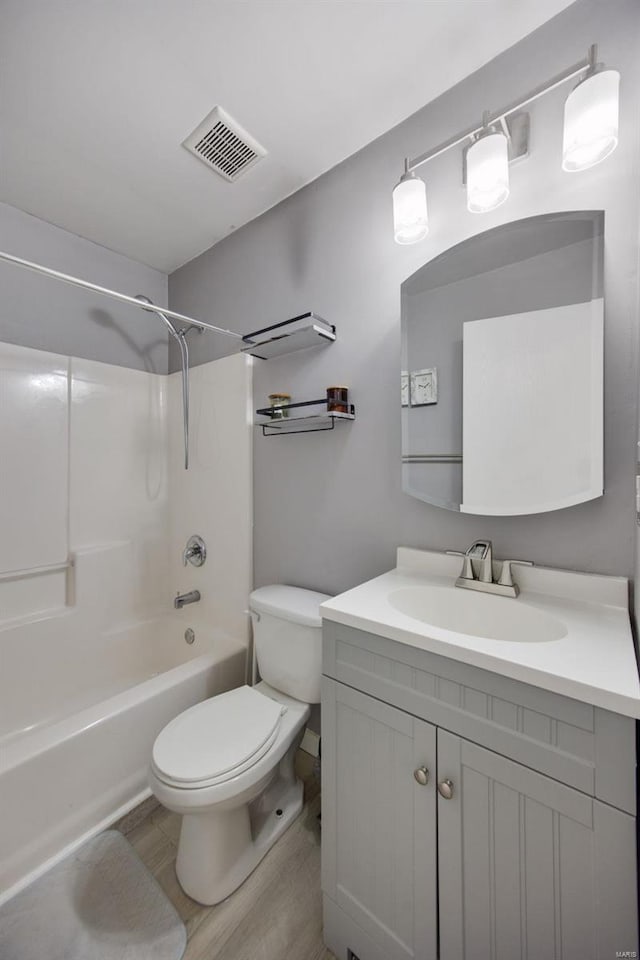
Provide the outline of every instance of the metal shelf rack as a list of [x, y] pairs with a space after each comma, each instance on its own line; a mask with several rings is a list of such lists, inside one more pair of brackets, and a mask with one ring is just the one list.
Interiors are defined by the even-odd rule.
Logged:
[[311, 311], [306, 313], [270, 326], [243, 336], [244, 345], [241, 350], [259, 358], [264, 359], [285, 354], [312, 347], [329, 345], [336, 341], [336, 327]]
[[[265, 419], [256, 421], [255, 425], [262, 429], [263, 436], [271, 436], [296, 433], [321, 432], [335, 429], [336, 423], [355, 420], [355, 408], [354, 404], [348, 404], [348, 412], [333, 411], [328, 409], [328, 404], [326, 399], [305, 401], [274, 407], [261, 408], [256, 411], [256, 415]], [[308, 410], [313, 407], [322, 408], [314, 412], [305, 413], [295, 416], [289, 416], [288, 411], [299, 410]], [[274, 410], [287, 411], [284, 416], [273, 416]]]

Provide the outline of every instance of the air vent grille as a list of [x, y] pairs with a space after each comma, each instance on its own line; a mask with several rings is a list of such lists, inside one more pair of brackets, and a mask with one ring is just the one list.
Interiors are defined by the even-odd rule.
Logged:
[[215, 108], [183, 142], [183, 146], [228, 181], [234, 181], [266, 155], [267, 151], [236, 122], [232, 117], [219, 107]]

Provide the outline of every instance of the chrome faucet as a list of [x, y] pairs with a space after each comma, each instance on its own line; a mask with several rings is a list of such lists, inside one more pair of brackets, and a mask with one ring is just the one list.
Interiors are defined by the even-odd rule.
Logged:
[[480, 540], [474, 542], [464, 554], [458, 551], [447, 551], [448, 554], [463, 557], [463, 568], [455, 583], [456, 587], [490, 593], [513, 598], [518, 597], [519, 589], [512, 577], [512, 565], [534, 566], [533, 562], [521, 560], [503, 560], [499, 578], [495, 581], [493, 571], [493, 555], [492, 544], [490, 540]]
[[180, 609], [185, 605], [195, 603], [200, 601], [201, 595], [199, 590], [193, 590], [182, 595], [178, 593], [174, 599], [174, 606], [176, 609]]

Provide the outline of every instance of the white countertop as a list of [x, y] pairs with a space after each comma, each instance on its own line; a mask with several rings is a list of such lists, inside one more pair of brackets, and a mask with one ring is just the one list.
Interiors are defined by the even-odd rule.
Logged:
[[461, 558], [435, 552], [398, 548], [397, 568], [323, 603], [320, 608], [323, 618], [377, 634], [386, 638], [484, 669], [627, 716], [640, 718], [640, 685], [628, 610], [628, 584], [626, 579], [535, 567], [514, 567], [514, 578], [522, 591], [517, 599], [499, 597], [500, 604], [528, 605], [564, 623], [567, 629], [565, 637], [547, 642], [512, 642], [469, 635], [439, 628], [401, 612], [390, 602], [389, 597], [399, 589], [424, 585], [453, 588], [462, 564]]

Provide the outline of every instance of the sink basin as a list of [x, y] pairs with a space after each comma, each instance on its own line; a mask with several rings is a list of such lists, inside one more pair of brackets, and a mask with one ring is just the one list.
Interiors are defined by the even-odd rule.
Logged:
[[485, 594], [467, 592], [458, 588], [425, 584], [397, 589], [389, 594], [388, 602], [398, 611], [423, 623], [439, 629], [475, 637], [515, 643], [542, 643], [560, 640], [567, 635], [567, 627], [563, 622], [523, 603], [520, 599], [503, 598]]

